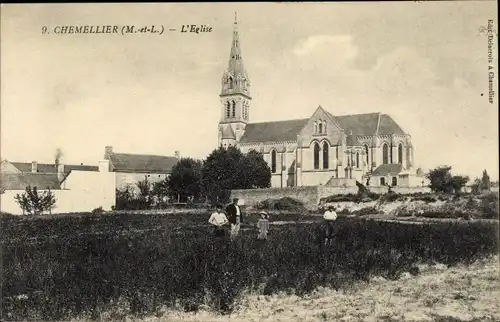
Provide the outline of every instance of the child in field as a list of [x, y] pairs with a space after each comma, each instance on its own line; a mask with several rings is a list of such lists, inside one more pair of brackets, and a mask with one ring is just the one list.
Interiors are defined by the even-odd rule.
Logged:
[[337, 215], [335, 211], [335, 207], [331, 205], [330, 205], [327, 210], [324, 214], [323, 218], [324, 218], [326, 224], [325, 231], [325, 244], [326, 246], [329, 241], [331, 245], [333, 240], [334, 222], [337, 218]]
[[258, 222], [257, 225], [259, 232], [258, 239], [261, 240], [267, 240], [267, 236], [269, 229], [269, 227], [268, 214], [264, 211], [260, 213], [261, 217]]
[[224, 232], [223, 226], [228, 223], [228, 220], [226, 216], [222, 211], [222, 207], [221, 205], [217, 205], [216, 207], [216, 211], [211, 215], [208, 222], [214, 226], [215, 234], [215, 236], [219, 237], [223, 237], [225, 234], [225, 230]]

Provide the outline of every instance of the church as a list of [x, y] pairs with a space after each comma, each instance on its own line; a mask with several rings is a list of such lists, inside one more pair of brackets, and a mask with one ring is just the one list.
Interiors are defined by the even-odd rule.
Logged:
[[251, 84], [243, 63], [237, 22], [235, 20], [228, 69], [223, 72], [220, 96], [221, 116], [218, 127], [218, 145], [222, 147], [237, 146], [244, 154], [253, 149], [262, 153], [272, 172], [271, 187], [289, 187], [323, 185], [337, 187], [356, 187], [356, 181], [369, 186], [392, 186], [407, 187], [424, 185], [422, 170], [413, 170], [413, 148], [410, 135], [403, 130], [389, 115], [378, 112], [350, 115], [334, 115], [321, 106], [317, 107], [309, 118], [257, 123], [250, 123], [251, 101], [250, 88]]

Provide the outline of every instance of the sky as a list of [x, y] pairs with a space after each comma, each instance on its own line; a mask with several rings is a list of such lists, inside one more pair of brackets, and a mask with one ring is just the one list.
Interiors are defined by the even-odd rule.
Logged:
[[[310, 117], [319, 105], [335, 115], [377, 112], [389, 114], [413, 139], [415, 165], [427, 169], [444, 164], [452, 166], [452, 172], [477, 177], [485, 168], [494, 180], [498, 180], [498, 101], [496, 92], [493, 105], [488, 99], [488, 38], [486, 30], [489, 18], [494, 21], [494, 88], [497, 88], [497, 9], [495, 1], [434, 2], [407, 2], [288, 3], [92, 4], [3, 4], [1, 8], [1, 158], [13, 161], [53, 162], [56, 148], [63, 149], [63, 163], [97, 164], [103, 157], [105, 145], [112, 145], [115, 152], [172, 155], [177, 150], [185, 157], [204, 158], [217, 146], [217, 127], [221, 112], [219, 98], [222, 75], [228, 64], [234, 16], [237, 11], [243, 60], [251, 82], [250, 122], [305, 118]], [[165, 34], [86, 34], [58, 35], [53, 33], [54, 27], [72, 25], [164, 26]], [[183, 24], [209, 25], [213, 31], [198, 34], [179, 32]], [[51, 34], [41, 34], [45, 25]]]

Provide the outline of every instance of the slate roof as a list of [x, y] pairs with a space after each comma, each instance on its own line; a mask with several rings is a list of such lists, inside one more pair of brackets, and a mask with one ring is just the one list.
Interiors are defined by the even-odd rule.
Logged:
[[[347, 138], [347, 145], [357, 145], [357, 138], [354, 136], [372, 136], [377, 134], [381, 135], [388, 134], [395, 134], [404, 135], [405, 133], [395, 121], [388, 114], [374, 113], [334, 116], [330, 113], [326, 112], [332, 119], [336, 121], [349, 137], [352, 130], [352, 138]], [[247, 124], [244, 134], [239, 143], [254, 143], [273, 142], [292, 141], [296, 140], [297, 136], [310, 119], [300, 119], [298, 120], [292, 120], [272, 122], [254, 123]]]
[[381, 114], [378, 132], [379, 135], [393, 134], [400, 135], [404, 135], [405, 133], [401, 128], [389, 115], [385, 114]]
[[[377, 126], [379, 135], [391, 134], [404, 135], [405, 133], [395, 121], [387, 114], [375, 113], [359, 114], [349, 115], [333, 116], [331, 113], [327, 112], [346, 132], [351, 131], [353, 135], [370, 136], [377, 134]], [[380, 115], [380, 121], [378, 120]]]
[[44, 190], [48, 188], [53, 189], [61, 189], [59, 181], [56, 173], [34, 173], [28, 172], [26, 173], [7, 173], [1, 174], [0, 179], [0, 183], [2, 188], [6, 190], [24, 190], [28, 185], [32, 187], [36, 187], [41, 190]]
[[346, 140], [346, 145], [349, 146], [357, 146], [361, 145], [361, 144], [358, 139], [356, 135], [347, 135]]
[[374, 176], [385, 176], [390, 174], [391, 175], [396, 175], [400, 173], [403, 169], [402, 164], [384, 164], [379, 166], [372, 172], [373, 177]]
[[112, 153], [110, 156], [110, 160], [113, 167], [114, 172], [148, 173], [171, 173], [173, 167], [177, 164], [178, 160], [176, 157], [152, 155], [131, 154], [119, 153]]
[[[54, 164], [51, 164], [37, 163], [37, 172], [40, 173], [57, 173], [57, 169]], [[22, 162], [10, 162], [12, 165], [22, 172], [26, 173], [29, 172], [31, 173], [32, 167], [32, 163]]]
[[[64, 165], [64, 173], [68, 173], [73, 170], [74, 171], [98, 171], [98, 166], [84, 165]], [[37, 163], [37, 173], [57, 173], [57, 169], [54, 164]], [[27, 173], [31, 173], [32, 167], [32, 163], [20, 162], [10, 162], [11, 164], [22, 172]]]
[[254, 123], [247, 124], [244, 134], [238, 143], [254, 143], [272, 142], [295, 141], [297, 140], [297, 136], [310, 119], [298, 119], [296, 120], [292, 120], [272, 122]]
[[92, 171], [97, 172], [99, 171], [99, 167], [98, 166], [84, 165], [64, 165], [64, 172], [77, 171]]

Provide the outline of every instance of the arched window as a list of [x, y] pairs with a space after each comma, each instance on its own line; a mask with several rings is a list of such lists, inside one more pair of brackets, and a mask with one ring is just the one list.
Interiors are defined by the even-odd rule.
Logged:
[[368, 145], [365, 145], [365, 153], [366, 165], [369, 165], [369, 149]]
[[323, 130], [325, 134], [327, 131], [327, 125], [326, 121], [323, 121]]
[[233, 82], [233, 79], [234, 78], [230, 77], [228, 79], [228, 87], [229, 89], [233, 89], [233, 84], [234, 86]]
[[392, 177], [392, 181], [391, 185], [393, 186], [397, 186], [397, 177]]
[[356, 167], [359, 168], [360, 166], [359, 152], [356, 152]]
[[316, 142], [314, 145], [314, 169], [319, 169], [319, 163], [320, 151], [320, 147], [318, 143]]
[[400, 143], [398, 146], [398, 162], [399, 164], [403, 164], [403, 145]]
[[388, 164], [389, 162], [389, 153], [388, 149], [389, 149], [387, 144], [385, 142], [383, 145], [383, 158], [382, 163], [384, 164]]
[[230, 118], [231, 114], [230, 116], [230, 102], [228, 101], [226, 101], [226, 118]]
[[319, 125], [319, 132], [320, 134], [323, 133], [323, 124], [320, 120]]
[[318, 126], [317, 122], [314, 122], [314, 132], [315, 134], [318, 133]]
[[233, 99], [232, 104], [232, 115], [233, 119], [235, 117], [236, 105], [235, 101]]
[[323, 145], [323, 169], [328, 169], [329, 167], [329, 146], [327, 142], [324, 142]]
[[277, 154], [275, 150], [272, 150], [271, 155], [271, 171], [272, 173], [276, 173], [276, 164], [277, 166], [276, 162]]

